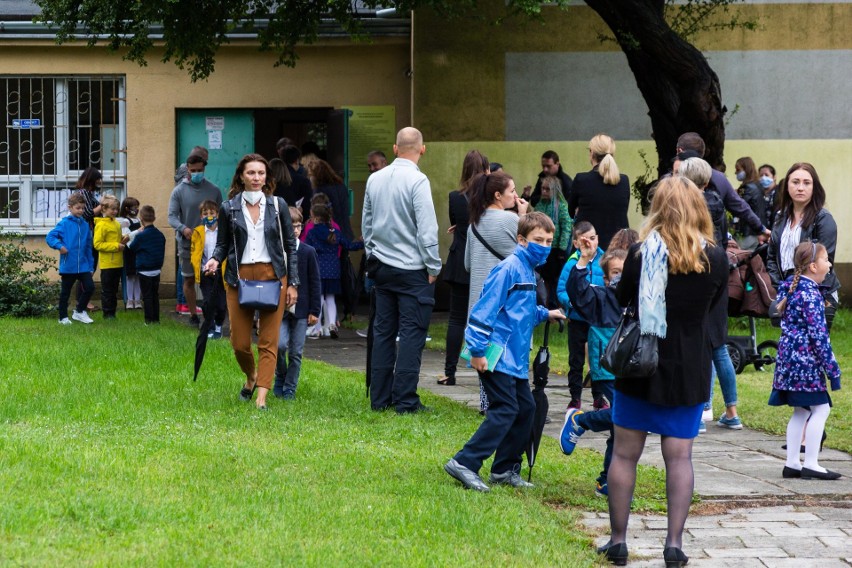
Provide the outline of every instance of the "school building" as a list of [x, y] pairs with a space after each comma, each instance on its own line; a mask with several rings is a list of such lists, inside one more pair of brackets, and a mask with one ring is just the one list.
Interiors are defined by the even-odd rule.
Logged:
[[[495, 27], [485, 21], [506, 3], [501, 0], [482, 1], [483, 19], [449, 20], [425, 10], [409, 15], [363, 10], [370, 42], [353, 42], [333, 25], [324, 26], [319, 43], [300, 48], [296, 68], [274, 67], [275, 56], [258, 52], [251, 38], [236, 39], [219, 51], [211, 78], [192, 84], [186, 72], [161, 61], [162, 51], [150, 52], [147, 67], [140, 67], [101, 47], [87, 48], [80, 42], [56, 46], [50, 28], [31, 19], [39, 10], [32, 2], [11, 1], [0, 4], [0, 101], [4, 102], [6, 127], [0, 135], [0, 228], [26, 233], [32, 247], [48, 250], [42, 239], [63, 213], [65, 197], [83, 169], [92, 164], [104, 172], [104, 188], [120, 197], [131, 195], [158, 210], [158, 226], [168, 234], [166, 215], [175, 170], [195, 144], [210, 148], [209, 178], [226, 192], [237, 160], [251, 150], [272, 158], [279, 137], [318, 141], [353, 190], [353, 227], [358, 231], [368, 151], [379, 147], [390, 156], [394, 133], [410, 123], [424, 132], [427, 149], [420, 168], [430, 176], [442, 234], [442, 257], [447, 255], [447, 194], [457, 186], [463, 155], [476, 147], [514, 176], [518, 187], [535, 182], [543, 150], [556, 149], [568, 174], [589, 170], [587, 144], [592, 135], [603, 131], [616, 138], [618, 167], [633, 180], [646, 171], [640, 151], [656, 164], [648, 113], [625, 58], [615, 43], [599, 41], [609, 29], [582, 1], [563, 10], [545, 6], [542, 21], [513, 20]], [[828, 206], [839, 226], [836, 267], [842, 283], [852, 281], [852, 211], [843, 197], [852, 163], [852, 116], [844, 108], [852, 80], [845, 71], [852, 62], [852, 0], [806, 2], [749, 0], [731, 7], [731, 12], [759, 22], [759, 30], [701, 32], [694, 41], [719, 76], [727, 112], [725, 159], [733, 185], [733, 162], [743, 155], [775, 166], [780, 178], [794, 161], [813, 162], [828, 193]], [[166, 262], [163, 278], [165, 296], [174, 282], [174, 263]], [[642, 214], [631, 210], [631, 226], [639, 227]]]

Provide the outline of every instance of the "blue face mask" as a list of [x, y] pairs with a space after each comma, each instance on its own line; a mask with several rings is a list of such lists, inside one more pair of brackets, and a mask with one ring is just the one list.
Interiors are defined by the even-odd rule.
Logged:
[[745, 172], [743, 171], [741, 171], [736, 173], [736, 179], [741, 182], [744, 181], [745, 177]]
[[203, 224], [207, 227], [211, 227], [217, 223], [217, 217], [211, 217], [206, 217], [202, 218], [202, 220]]
[[610, 280], [608, 285], [612, 288], [616, 288], [621, 279], [622, 275], [621, 273], [614, 275]]
[[546, 247], [533, 242], [528, 241], [526, 247], [534, 266], [542, 266], [546, 261], [551, 251], [551, 247]]
[[761, 186], [765, 189], [769, 188], [772, 185], [773, 181], [772, 177], [768, 176], [762, 176], [759, 181], [760, 181]]
[[190, 175], [190, 179], [191, 183], [196, 184], [196, 185], [201, 183], [204, 179], [204, 173], [202, 172], [197, 172]]

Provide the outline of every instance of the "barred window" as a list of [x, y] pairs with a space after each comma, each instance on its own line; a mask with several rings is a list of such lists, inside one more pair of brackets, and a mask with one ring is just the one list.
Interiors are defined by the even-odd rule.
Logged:
[[48, 77], [0, 76], [0, 95], [5, 117], [5, 128], [0, 129], [0, 225], [29, 233], [43, 233], [53, 227], [58, 219], [67, 214], [66, 201], [83, 170], [90, 166], [100, 169], [103, 175], [102, 193], [112, 193], [121, 199], [125, 196], [126, 164], [124, 78], [117, 76], [54, 76]]

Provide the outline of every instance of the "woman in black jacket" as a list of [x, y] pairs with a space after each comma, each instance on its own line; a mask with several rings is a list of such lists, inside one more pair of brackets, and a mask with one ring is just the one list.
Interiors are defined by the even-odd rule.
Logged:
[[[815, 169], [810, 163], [801, 162], [791, 166], [779, 187], [778, 196], [779, 209], [776, 216], [767, 256], [767, 269], [773, 285], [776, 289], [794, 271], [793, 252], [800, 242], [813, 241], [824, 245], [828, 253], [829, 260], [833, 265], [837, 241], [837, 224], [825, 206], [826, 194]], [[829, 332], [837, 308], [840, 283], [832, 266], [820, 288], [827, 305], [825, 309], [826, 322]]]
[[[246, 383], [239, 393], [242, 400], [249, 401], [257, 389], [256, 407], [266, 411], [266, 395], [272, 387], [277, 358], [278, 337], [284, 310], [297, 302], [298, 270], [296, 243], [288, 207], [284, 200], [274, 196], [275, 182], [269, 175], [269, 165], [265, 158], [256, 154], [247, 154], [238, 164], [226, 202], [222, 203], [219, 215], [217, 241], [212, 257], [203, 268], [205, 273], [213, 275], [227, 259], [225, 271], [226, 295], [231, 327], [231, 343], [238, 363], [246, 378]], [[280, 280], [282, 286], [277, 311], [260, 311], [258, 335], [258, 361], [256, 365], [252, 349], [252, 336], [254, 309], [242, 308], [239, 303], [238, 279], [275, 282]]]
[[438, 384], [451, 386], [456, 384], [456, 371], [466, 326], [470, 287], [470, 275], [465, 268], [464, 261], [469, 222], [468, 191], [476, 175], [489, 173], [489, 160], [477, 150], [471, 150], [464, 158], [459, 189], [449, 193], [449, 216], [451, 225], [447, 232], [453, 233], [453, 239], [443, 272], [443, 280], [451, 286], [450, 307], [446, 343], [446, 353], [444, 377], [438, 380]]
[[620, 174], [614, 158], [615, 148], [614, 140], [606, 134], [598, 134], [592, 138], [589, 144], [589, 159], [593, 167], [590, 172], [578, 173], [574, 178], [568, 207], [575, 224], [585, 220], [592, 224], [598, 235], [600, 248], [606, 250], [612, 237], [618, 230], [630, 227], [627, 215], [630, 197], [630, 185], [626, 175]]
[[[761, 221], [766, 218], [765, 210], [766, 206], [762, 190], [759, 185], [759, 175], [754, 162], [750, 157], [740, 157], [735, 164], [736, 177], [740, 184], [737, 191]], [[760, 233], [744, 222], [740, 222], [738, 229], [742, 236], [739, 241], [740, 247], [745, 250], [753, 250], [758, 246]]]

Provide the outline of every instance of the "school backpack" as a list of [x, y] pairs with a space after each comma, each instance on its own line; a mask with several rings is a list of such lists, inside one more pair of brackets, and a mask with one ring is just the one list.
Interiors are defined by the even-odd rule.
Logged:
[[726, 252], [728, 257], [730, 270], [728, 282], [728, 315], [733, 316], [749, 316], [763, 318], [768, 317], [770, 303], [775, 300], [776, 294], [760, 253], [765, 244], [753, 251], [740, 249], [734, 240], [729, 240]]
[[724, 247], [727, 242], [727, 219], [726, 210], [721, 195], [711, 181], [705, 189], [703, 193], [714, 227], [714, 237], [717, 244]]

